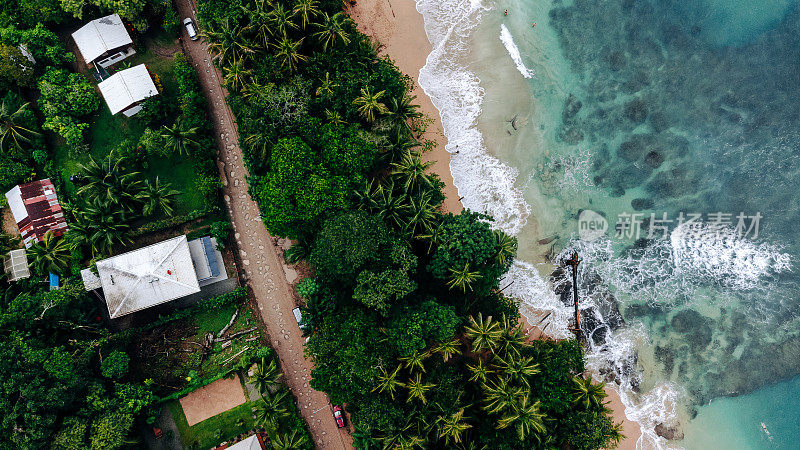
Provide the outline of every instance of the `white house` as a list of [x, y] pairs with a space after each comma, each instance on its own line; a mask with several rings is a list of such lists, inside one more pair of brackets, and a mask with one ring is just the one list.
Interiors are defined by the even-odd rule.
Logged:
[[100, 91], [112, 114], [122, 113], [129, 118], [142, 110], [141, 102], [146, 98], [157, 95], [158, 91], [145, 65], [141, 64], [118, 72], [98, 84]]
[[104, 68], [114, 64], [134, 54], [133, 42], [119, 15], [115, 14], [93, 20], [71, 34], [81, 54], [87, 65], [96, 64]]
[[142, 248], [96, 262], [97, 274], [86, 268], [81, 272], [86, 290], [102, 288], [110, 318], [114, 319], [141, 310], [200, 292], [203, 286], [227, 279], [221, 253], [216, 249], [213, 238], [205, 237], [188, 242], [185, 234]]

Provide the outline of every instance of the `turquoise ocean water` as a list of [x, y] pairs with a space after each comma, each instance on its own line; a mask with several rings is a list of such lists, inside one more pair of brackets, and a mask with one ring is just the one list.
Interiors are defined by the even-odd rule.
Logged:
[[[521, 257], [507, 276], [515, 282], [507, 291], [523, 301], [522, 310], [534, 321], [550, 311], [548, 332], [565, 336], [570, 315], [561, 298], [568, 284], [562, 277], [551, 275], [560, 258], [576, 250], [582, 258], [580, 281], [584, 333], [589, 336], [591, 369], [618, 381], [628, 417], [643, 424], [642, 448], [669, 445], [653, 431], [658, 424], [679, 427], [687, 437], [669, 444], [690, 448], [800, 448], [800, 380], [800, 330], [797, 262], [800, 250], [800, 0], [546, 0], [540, 1], [416, 0], [434, 48], [419, 81], [440, 111], [452, 154], [451, 170], [466, 207], [491, 213], [498, 219], [495, 225], [519, 236]], [[607, 223], [607, 232], [600, 238], [578, 234], [579, 220], [588, 216]]]

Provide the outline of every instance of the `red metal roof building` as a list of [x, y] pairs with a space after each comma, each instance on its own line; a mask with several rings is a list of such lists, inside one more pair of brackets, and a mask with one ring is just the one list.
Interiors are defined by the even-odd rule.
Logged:
[[67, 230], [67, 225], [53, 185], [49, 178], [16, 186], [5, 194], [24, 243], [28, 249], [36, 242], [41, 242], [46, 232], [52, 230], [55, 236], [62, 236]]

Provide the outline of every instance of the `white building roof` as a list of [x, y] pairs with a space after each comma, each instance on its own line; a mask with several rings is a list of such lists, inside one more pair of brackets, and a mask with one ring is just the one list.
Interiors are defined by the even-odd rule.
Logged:
[[86, 291], [90, 291], [101, 288], [102, 286], [99, 276], [92, 271], [91, 268], [87, 268], [80, 271], [81, 275], [84, 285]]
[[125, 27], [119, 15], [115, 14], [93, 20], [72, 34], [80, 52], [87, 63], [91, 63], [107, 51], [123, 46], [132, 44], [132, 40]]
[[191, 258], [186, 236], [184, 235], [97, 262], [97, 269], [111, 319], [195, 293], [200, 292], [198, 281]]
[[144, 64], [141, 64], [118, 72], [98, 84], [98, 86], [112, 114], [116, 114], [137, 103], [147, 98], [158, 94], [158, 91]]
[[4, 269], [9, 277], [9, 281], [15, 281], [21, 279], [28, 278], [30, 275], [26, 253], [25, 249], [17, 249], [9, 252], [4, 261]]
[[227, 447], [228, 450], [258, 450], [262, 449], [262, 448], [258, 440], [256, 435], [253, 435], [231, 446]]
[[16, 223], [20, 223], [24, 219], [28, 217], [28, 212], [22, 199], [20, 186], [15, 186], [5, 194], [11, 211]]

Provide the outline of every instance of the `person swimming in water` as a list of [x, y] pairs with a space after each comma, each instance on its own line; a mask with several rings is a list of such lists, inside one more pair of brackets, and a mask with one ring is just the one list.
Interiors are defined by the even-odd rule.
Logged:
[[508, 15], [508, 11], [506, 8], [504, 11], [504, 16], [507, 16]]

